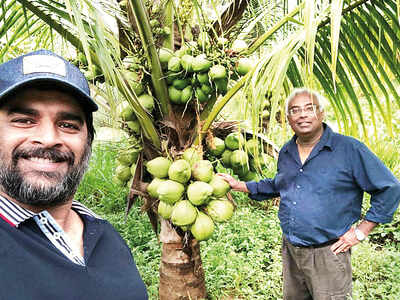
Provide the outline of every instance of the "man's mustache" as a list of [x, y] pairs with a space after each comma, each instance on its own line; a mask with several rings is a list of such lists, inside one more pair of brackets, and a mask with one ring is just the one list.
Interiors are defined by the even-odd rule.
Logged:
[[70, 165], [74, 165], [75, 155], [71, 152], [62, 152], [54, 148], [46, 148], [36, 147], [38, 148], [24, 149], [15, 149], [12, 154], [12, 159], [15, 165], [19, 158], [27, 159], [34, 158], [32, 157], [51, 160], [54, 162], [66, 162]]

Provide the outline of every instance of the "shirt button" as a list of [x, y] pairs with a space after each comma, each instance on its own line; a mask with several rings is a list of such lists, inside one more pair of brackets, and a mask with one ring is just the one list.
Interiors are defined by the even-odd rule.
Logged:
[[294, 221], [294, 218], [292, 216], [291, 220]]
[[299, 189], [300, 187], [300, 185], [297, 185], [296, 188]]
[[296, 205], [298, 203], [294, 201], [293, 204]]
[[303, 171], [302, 167], [301, 169], [299, 169], [300, 172], [304, 172]]

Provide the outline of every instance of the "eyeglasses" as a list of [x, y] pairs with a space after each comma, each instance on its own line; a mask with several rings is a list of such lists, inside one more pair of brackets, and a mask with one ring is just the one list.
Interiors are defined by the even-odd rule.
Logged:
[[304, 107], [293, 107], [288, 110], [288, 114], [291, 116], [296, 116], [301, 114], [301, 112], [303, 112], [307, 115], [311, 115], [315, 114], [315, 112], [318, 107], [319, 106], [314, 104], [312, 105], [308, 105]]

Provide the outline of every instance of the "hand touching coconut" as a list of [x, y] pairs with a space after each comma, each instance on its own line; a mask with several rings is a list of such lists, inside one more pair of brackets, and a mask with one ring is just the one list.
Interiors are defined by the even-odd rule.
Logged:
[[246, 185], [245, 182], [236, 180], [235, 178], [228, 174], [222, 173], [217, 173], [217, 175], [221, 177], [230, 185], [233, 190], [249, 193], [249, 190], [248, 190]]

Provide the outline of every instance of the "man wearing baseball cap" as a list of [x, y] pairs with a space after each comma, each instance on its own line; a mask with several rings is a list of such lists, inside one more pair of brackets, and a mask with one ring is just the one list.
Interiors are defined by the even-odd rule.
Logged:
[[94, 133], [92, 113], [98, 108], [91, 97], [87, 81], [79, 69], [51, 51], [40, 50], [16, 58], [0, 65], [0, 138], [2, 146], [0, 150], [0, 234], [1, 238], [0, 255], [0, 299], [94, 299], [98, 300], [147, 299], [147, 292], [128, 247], [121, 237], [107, 221], [103, 220], [73, 198], [81, 179], [88, 165]]

